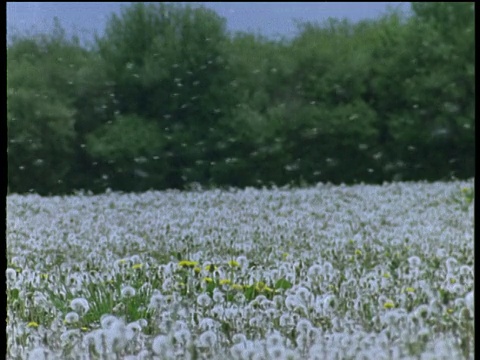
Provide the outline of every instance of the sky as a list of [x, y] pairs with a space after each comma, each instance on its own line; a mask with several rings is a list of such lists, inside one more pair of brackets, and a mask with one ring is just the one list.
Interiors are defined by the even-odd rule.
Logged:
[[[410, 6], [410, 2], [232, 2], [191, 2], [212, 9], [227, 20], [227, 29], [232, 32], [239, 31], [256, 32], [272, 38], [282, 36], [293, 37], [296, 31], [295, 20], [306, 21], [322, 21], [329, 17], [340, 18], [346, 18], [352, 21], [375, 18], [386, 12], [388, 6], [397, 7], [408, 13]], [[123, 6], [131, 3], [124, 2], [7, 2], [7, 35], [16, 31], [24, 32], [28, 31], [41, 32], [51, 30], [54, 16], [59, 18], [61, 24], [70, 35], [78, 35], [82, 40], [91, 41], [94, 33], [102, 34], [108, 19], [112, 13], [120, 13]]]

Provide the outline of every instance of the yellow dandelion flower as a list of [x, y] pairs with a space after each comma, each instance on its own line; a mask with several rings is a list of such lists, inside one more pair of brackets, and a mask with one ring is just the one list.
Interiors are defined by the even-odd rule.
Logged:
[[240, 284], [233, 284], [232, 287], [232, 289], [238, 290], [242, 291], [240, 290], [243, 290], [243, 286]]
[[224, 285], [232, 283], [231, 282], [231, 280], [229, 279], [221, 279], [219, 282], [220, 285]]
[[32, 328], [38, 328], [39, 324], [37, 322], [33, 321], [29, 322], [27, 325], [27, 327]]
[[383, 277], [387, 279], [391, 278], [391, 275], [389, 273], [385, 273], [384, 272]]
[[415, 292], [415, 289], [412, 287], [407, 287], [405, 290], [406, 292], [411, 293]]
[[238, 267], [241, 265], [235, 260], [231, 260], [227, 263], [232, 267]]
[[383, 306], [386, 309], [390, 309], [395, 307], [394, 303], [392, 302], [394, 301], [389, 300], [385, 302]]
[[213, 279], [209, 277], [205, 277], [204, 279], [203, 277], [203, 281], [208, 283], [212, 283], [213, 281]]
[[45, 273], [43, 273], [40, 275], [41, 279], [48, 280], [49, 275]]
[[456, 279], [454, 278], [450, 278], [450, 282], [451, 284], [455, 284], [456, 283]]
[[184, 260], [180, 260], [182, 261], [179, 261], [178, 265], [185, 268], [191, 268], [195, 267], [198, 263], [197, 261]]
[[208, 272], [213, 272], [219, 268], [215, 265], [213, 264], [209, 264], [211, 265], [207, 265], [205, 268], [205, 270], [210, 271]]
[[80, 329], [83, 331], [87, 331], [90, 330], [86, 327], [81, 327]]
[[201, 268], [196, 266], [197, 267], [193, 267], [195, 268], [193, 269], [196, 274], [199, 274], [201, 272]]
[[356, 249], [355, 251], [355, 255], [359, 256], [362, 255], [362, 251], [360, 249]]
[[139, 263], [135, 264], [132, 266], [132, 269], [141, 269], [143, 266], [143, 264]]
[[255, 289], [260, 292], [264, 290], [265, 288], [266, 287], [267, 287], [265, 283], [261, 281], [255, 284]]

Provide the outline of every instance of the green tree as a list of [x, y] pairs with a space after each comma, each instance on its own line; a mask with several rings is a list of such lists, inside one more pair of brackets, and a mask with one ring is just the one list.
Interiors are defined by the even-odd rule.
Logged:
[[124, 8], [120, 16], [113, 15], [108, 22], [105, 35], [97, 40], [98, 51], [106, 66], [107, 79], [112, 82], [118, 105], [119, 114], [127, 116], [136, 115], [158, 127], [161, 138], [146, 146], [159, 150], [157, 154], [163, 161], [150, 164], [150, 172], [165, 173], [161, 187], [180, 187], [191, 181], [205, 181], [209, 176], [210, 167], [201, 165], [220, 157], [211, 137], [231, 106], [234, 98], [224, 48], [226, 38], [225, 21], [212, 11], [202, 8], [161, 3], [155, 4], [136, 3]]
[[84, 61], [86, 53], [78, 44], [78, 39], [68, 39], [57, 20], [53, 32], [49, 35], [40, 35], [32, 37], [14, 36], [7, 50], [7, 103], [8, 159], [9, 189], [13, 192], [24, 192], [31, 189], [42, 194], [65, 192], [69, 187], [68, 175], [73, 165], [75, 141], [75, 117], [77, 112], [72, 100], [75, 93], [76, 70]]

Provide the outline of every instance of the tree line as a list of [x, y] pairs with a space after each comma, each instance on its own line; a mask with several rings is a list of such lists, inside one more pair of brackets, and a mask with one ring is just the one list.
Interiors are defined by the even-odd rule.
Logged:
[[412, 14], [406, 17], [393, 9], [377, 19], [357, 22], [331, 19], [322, 23], [300, 23], [293, 39], [274, 40], [250, 33], [228, 33], [224, 19], [207, 8], [167, 3], [134, 3], [109, 18], [104, 34], [87, 47], [76, 37], [68, 37], [58, 20], [50, 34], [12, 36], [7, 49], [7, 113], [8, 191], [17, 193], [66, 194], [83, 189], [97, 193], [109, 188], [118, 191], [144, 191], [149, 189], [188, 188], [195, 184], [207, 187], [227, 187], [301, 185], [320, 182], [343, 183], [377, 183], [400, 180], [443, 180], [474, 177], [475, 140], [474, 101], [475, 86], [474, 3], [412, 3]]

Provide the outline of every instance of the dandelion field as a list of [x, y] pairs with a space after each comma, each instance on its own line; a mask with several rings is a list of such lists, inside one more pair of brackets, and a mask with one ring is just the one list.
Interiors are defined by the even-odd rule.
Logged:
[[361, 185], [349, 186], [318, 185], [310, 188], [147, 192], [140, 194], [79, 195], [66, 197], [41, 197], [37, 195], [8, 195], [7, 200], [7, 338], [6, 359], [391, 359], [474, 359], [474, 239], [473, 180], [442, 183], [393, 183], [380, 186]]

